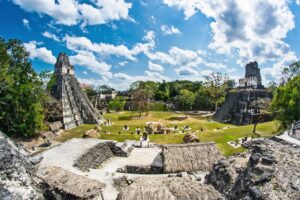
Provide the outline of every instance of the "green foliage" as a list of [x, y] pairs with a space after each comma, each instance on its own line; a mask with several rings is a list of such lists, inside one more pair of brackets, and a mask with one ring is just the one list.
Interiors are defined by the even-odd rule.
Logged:
[[300, 61], [292, 63], [290, 66], [284, 68], [282, 73], [283, 75], [282, 79], [281, 80], [281, 85], [283, 85], [288, 81], [292, 79], [292, 78], [300, 75]]
[[194, 93], [188, 90], [184, 89], [182, 89], [181, 91], [180, 89], [179, 100], [180, 104], [181, 104], [186, 112], [188, 109], [189, 107], [190, 109], [195, 102], [195, 97]]
[[195, 94], [195, 107], [202, 110], [213, 110], [214, 108], [214, 102], [212, 100], [210, 92], [207, 87], [202, 86], [201, 87]]
[[140, 117], [144, 111], [145, 111], [147, 116], [150, 108], [150, 99], [149, 92], [145, 89], [141, 89], [139, 88], [135, 90], [132, 95], [132, 110], [137, 111], [140, 113]]
[[124, 107], [126, 103], [126, 101], [121, 97], [117, 97], [116, 99], [109, 101], [108, 106], [109, 109], [114, 110], [118, 112], [123, 111]]
[[225, 99], [226, 91], [234, 86], [235, 85], [231, 82], [233, 81], [229, 81], [229, 77], [225, 74], [219, 73], [220, 72], [216, 73], [211, 73], [209, 76], [205, 76], [206, 81], [205, 83], [207, 88], [210, 92], [210, 97], [213, 102], [214, 102], [215, 106], [215, 110], [217, 110], [218, 106], [219, 105], [223, 103]]
[[154, 111], [167, 111], [167, 108], [165, 104], [160, 102], [154, 102], [156, 103], [151, 103], [150, 107], [151, 105], [151, 110]]
[[47, 91], [45, 92], [51, 93], [51, 91], [56, 83], [56, 78], [55, 73], [52, 72], [48, 70], [43, 70], [45, 71], [40, 72], [39, 76], [43, 84], [43, 88]]
[[278, 87], [275, 93], [272, 103], [272, 109], [276, 117], [281, 123], [283, 127], [287, 127], [288, 126], [295, 120], [299, 120], [300, 118], [300, 76], [297, 76], [288, 81], [285, 85], [281, 86]]
[[84, 88], [84, 92], [86, 93], [90, 100], [96, 95], [96, 90], [91, 86], [87, 86]]
[[20, 41], [14, 40], [6, 41], [0, 38], [0, 130], [10, 135], [30, 136], [36, 133], [36, 131], [43, 128], [43, 111], [42, 102], [44, 95], [43, 84], [38, 76], [34, 71], [28, 58], [29, 54], [25, 50]]

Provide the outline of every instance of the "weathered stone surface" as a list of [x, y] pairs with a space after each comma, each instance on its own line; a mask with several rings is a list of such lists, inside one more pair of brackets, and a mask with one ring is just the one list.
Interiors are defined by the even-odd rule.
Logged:
[[192, 133], [187, 133], [184, 137], [183, 139], [184, 143], [195, 143], [200, 142], [199, 137], [196, 135]]
[[243, 146], [249, 149], [249, 153], [242, 154], [237, 156], [233, 156], [221, 161], [214, 166], [213, 170], [206, 178], [206, 183], [213, 185], [216, 189], [226, 196], [227, 199], [270, 199], [274, 200], [281, 199], [285, 199], [298, 200], [300, 197], [300, 167], [300, 148], [289, 144], [283, 141], [270, 139], [259, 139], [244, 143], [246, 144]]
[[99, 138], [100, 135], [96, 129], [92, 129], [87, 131], [83, 134], [83, 138]]
[[133, 145], [134, 145], [136, 141], [132, 140], [127, 140], [123, 142], [108, 142], [109, 146], [110, 146], [111, 150], [115, 156], [124, 157], [128, 157], [132, 151], [133, 149]]
[[[269, 121], [272, 119], [272, 116], [267, 114], [261, 113], [260, 110], [264, 110], [267, 105], [271, 102], [273, 96], [271, 92], [266, 89], [261, 85], [258, 87], [241, 87], [237, 89], [230, 91], [226, 94], [225, 101], [222, 106], [218, 109], [213, 117], [214, 120], [223, 123], [231, 123], [237, 125], [253, 124], [253, 123]], [[250, 77], [260, 78], [261, 79], [259, 69], [256, 62], [254, 63], [249, 63], [246, 67], [246, 79]]]
[[79, 168], [80, 170], [85, 171], [89, 169], [90, 168], [97, 168], [103, 162], [109, 158], [113, 156], [114, 156], [112, 150], [111, 152], [110, 145], [107, 143], [100, 143], [87, 150], [87, 152], [83, 152], [83, 154], [78, 158], [74, 161], [74, 166]]
[[62, 129], [62, 125], [61, 121], [57, 121], [57, 122], [50, 123], [49, 126], [50, 131], [58, 131], [61, 127]]
[[159, 177], [155, 178], [143, 177], [142, 178], [138, 178], [131, 184], [123, 189], [118, 196], [117, 200], [154, 200], [152, 199], [161, 200], [220, 200], [224, 198], [213, 188], [211, 186], [199, 184], [198, 182], [185, 178], [173, 177], [165, 178]]
[[70, 199], [93, 199], [102, 200], [102, 192], [106, 184], [100, 182], [96, 180], [90, 179], [84, 176], [81, 176], [65, 170], [59, 167], [49, 167], [43, 171], [40, 175], [43, 181], [41, 184], [44, 189], [45, 194], [47, 195], [47, 199], [55, 199], [59, 200]]
[[251, 63], [246, 64], [245, 69], [246, 69], [245, 74], [245, 78], [253, 77], [257, 77], [257, 78], [261, 79], [260, 68], [259, 70], [258, 64], [255, 60], [254, 62], [249, 62]]
[[21, 153], [17, 147], [2, 133], [0, 131], [0, 199], [8, 200], [11, 199], [15, 200], [22, 199], [33, 199], [31, 200], [43, 199], [43, 197], [31, 186], [32, 182], [29, 172], [34, 172], [34, 167], [27, 157]]
[[162, 145], [162, 154], [164, 169], [164, 173], [192, 172], [201, 171], [210, 171], [212, 168], [214, 163], [222, 159], [223, 157], [219, 151], [215, 143], [190, 143], [186, 144]]
[[117, 171], [121, 173], [138, 174], [162, 174], [163, 172], [163, 167], [153, 166], [152, 165], [148, 166], [141, 166], [143, 165], [137, 166], [132, 166], [128, 165], [123, 168], [118, 169]]
[[300, 120], [294, 123], [293, 124], [290, 130], [289, 131], [289, 135], [294, 138], [300, 140]]

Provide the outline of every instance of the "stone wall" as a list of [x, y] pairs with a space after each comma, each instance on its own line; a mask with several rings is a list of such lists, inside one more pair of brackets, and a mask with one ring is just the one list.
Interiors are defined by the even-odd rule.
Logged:
[[[226, 94], [225, 101], [222, 106], [218, 109], [213, 117], [214, 120], [223, 123], [231, 123], [236, 125], [240, 125], [251, 124], [255, 122], [258, 116], [259, 118], [259, 113], [252, 113], [252, 103], [261, 99], [265, 99], [271, 101], [272, 97], [272, 93], [265, 89], [238, 89], [236, 90], [230, 91]], [[272, 116], [266, 115], [260, 122], [272, 120]]]
[[100, 143], [89, 149], [85, 152], [78, 158], [74, 161], [74, 167], [76, 167], [83, 171], [86, 171], [90, 168], [97, 168], [102, 163], [106, 160], [113, 156], [114, 156], [109, 144], [105, 142], [101, 143]]

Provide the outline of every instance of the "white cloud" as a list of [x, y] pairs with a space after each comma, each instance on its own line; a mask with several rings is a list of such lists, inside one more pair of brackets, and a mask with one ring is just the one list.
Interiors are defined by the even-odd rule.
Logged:
[[150, 60], [148, 63], [148, 68], [149, 70], [154, 72], [158, 72], [162, 73], [164, 71], [164, 67], [158, 64], [152, 63]]
[[299, 5], [300, 5], [300, 0], [296, 0], [296, 4]]
[[93, 25], [99, 24], [103, 24], [113, 20], [128, 19], [129, 19], [129, 15], [128, 14], [129, 10], [132, 6], [132, 4], [131, 3], [127, 3], [123, 0], [95, 0], [96, 7], [93, 6], [88, 4], [79, 4], [79, 12], [81, 13], [84, 24]]
[[181, 67], [177, 69], [175, 69], [175, 73], [176, 72], [178, 76], [194, 76], [198, 75], [198, 71], [190, 67]]
[[52, 39], [55, 41], [60, 42], [61, 40], [59, 37], [54, 34], [47, 31], [46, 31], [42, 33], [43, 36], [47, 38]]
[[87, 75], [88, 73], [88, 72], [84, 70], [83, 73], [83, 74]]
[[30, 12], [36, 12], [40, 14], [44, 14], [49, 16], [53, 18], [58, 24], [71, 25], [75, 25], [81, 22], [83, 26], [88, 25], [104, 24], [113, 20], [130, 19], [128, 14], [129, 10], [132, 6], [132, 3], [127, 3], [123, 0], [93, 0], [93, 4], [89, 4], [85, 3], [81, 4], [76, 0], [26, 0], [28, 1], [20, 0], [11, 0], [16, 4], [20, 6], [23, 9]]
[[126, 61], [122, 61], [124, 62], [120, 62], [117, 64], [123, 67], [129, 63]]
[[143, 75], [136, 76], [123, 73], [118, 73], [114, 74], [112, 80], [114, 80], [109, 82], [113, 82], [113, 87], [114, 87], [120, 90], [128, 89], [131, 83], [141, 80], [141, 81], [145, 81], [149, 80], [154, 81], [158, 81], [160, 82], [164, 80], [168, 81], [170, 80], [168, 77], [164, 76], [159, 73], [155, 72], [145, 71], [145, 74]]
[[25, 28], [30, 29], [29, 20], [28, 20], [24, 18], [22, 21], [24, 27], [27, 27]]
[[93, 53], [84, 51], [83, 51], [73, 56], [70, 56], [70, 61], [73, 65], [77, 65], [81, 66], [86, 67], [91, 71], [98, 74], [104, 78], [110, 78], [112, 75], [110, 71], [111, 65], [107, 64], [108, 63], [102, 62], [97, 60]]
[[161, 25], [161, 30], [164, 36], [165, 35], [170, 35], [177, 34], [181, 34], [181, 31], [177, 28], [173, 26], [163, 25]]
[[266, 84], [273, 80], [278, 81], [282, 78], [282, 72], [284, 68], [297, 61], [299, 60], [294, 52], [288, 52], [283, 58], [283, 59], [275, 63], [274, 63], [272, 67], [263, 68], [261, 73], [262, 73], [264, 84]]
[[54, 64], [56, 61], [56, 59], [54, 55], [53, 57], [52, 51], [47, 49], [48, 48], [42, 47], [37, 47], [39, 44], [35, 41], [31, 41], [27, 43], [25, 43], [23, 44], [26, 49], [30, 54], [30, 58], [33, 59], [38, 59], [45, 62], [50, 64]]
[[147, 31], [145, 37], [144, 35], [143, 40], [147, 41], [151, 43], [155, 43], [154, 39], [155, 41], [155, 35], [154, 31]]
[[119, 45], [115, 46], [111, 44], [99, 43], [94, 43], [87, 38], [85, 37], [79, 37], [66, 35], [65, 39], [67, 48], [76, 52], [84, 50], [85, 51], [89, 51], [97, 53], [103, 55], [112, 55], [125, 57], [129, 59], [130, 60], [136, 60], [134, 57], [135, 53], [130, 50], [124, 45]]
[[219, 53], [226, 54], [230, 54], [234, 52], [238, 53], [240, 58], [239, 63], [244, 64], [251, 60], [256, 60], [260, 62], [273, 61], [279, 60], [290, 51], [290, 47], [283, 40], [287, 35], [287, 33], [295, 27], [292, 13], [288, 7], [288, 0], [261, 0], [245, 1], [217, 0], [213, 1], [207, 0], [183, 1], [177, 0], [164, 0], [164, 3], [170, 6], [176, 7], [181, 10], [183, 10], [186, 18], [187, 19], [199, 11], [208, 17], [214, 19], [210, 25], [213, 36], [213, 40], [209, 46], [211, 49], [215, 49]]

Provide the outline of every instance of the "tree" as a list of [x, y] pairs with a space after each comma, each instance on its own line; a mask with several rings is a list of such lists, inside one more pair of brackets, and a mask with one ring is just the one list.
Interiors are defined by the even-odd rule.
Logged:
[[289, 66], [284, 68], [282, 73], [283, 75], [283, 77], [281, 79], [281, 85], [283, 85], [288, 81], [292, 79], [292, 78], [300, 75], [300, 61], [296, 62], [295, 62], [290, 65]]
[[204, 76], [206, 83], [205, 81], [206, 86], [210, 92], [211, 98], [215, 105], [215, 110], [217, 110], [218, 106], [219, 105], [224, 102], [225, 98], [226, 92], [229, 88], [229, 87], [228, 83], [232, 84], [232, 81], [228, 82], [229, 79], [227, 75], [217, 72], [218, 73], [214, 73], [216, 72], [212, 73], [208, 76]]
[[141, 117], [143, 112], [146, 112], [146, 115], [148, 115], [150, 107], [149, 97], [147, 91], [144, 89], [138, 89], [134, 91], [132, 95], [132, 106], [133, 110], [137, 110], [139, 113], [140, 117]]
[[108, 106], [109, 109], [114, 110], [118, 112], [123, 111], [124, 107], [126, 103], [126, 101], [121, 97], [117, 97], [116, 99], [109, 101]]
[[278, 87], [275, 92], [271, 107], [273, 112], [274, 113], [276, 118], [280, 121], [282, 126], [286, 128], [294, 121], [300, 119], [300, 76], [296, 76], [288, 81], [285, 85], [281, 86]]
[[186, 115], [186, 119], [188, 117], [187, 114], [188, 107], [191, 107], [195, 102], [195, 97], [194, 93], [188, 90], [184, 89], [182, 89], [181, 91], [180, 89], [179, 100], [180, 102], [183, 107], [184, 107]]
[[276, 91], [277, 87], [277, 83], [273, 81], [269, 82], [269, 83], [267, 87], [268, 90], [273, 93]]
[[113, 91], [115, 91], [115, 89], [109, 86], [105, 85], [100, 85], [102, 86], [97, 86], [95, 90], [97, 93], [109, 93]]
[[195, 94], [195, 105], [197, 109], [202, 110], [213, 110], [214, 108], [214, 102], [212, 100], [210, 92], [207, 87], [203, 86], [201, 86], [197, 92]]
[[0, 130], [10, 135], [31, 136], [44, 127], [43, 120], [43, 111], [42, 102], [44, 95], [43, 84], [38, 76], [34, 71], [28, 58], [29, 54], [22, 45], [20, 41], [12, 40], [6, 41], [0, 38]]

